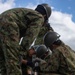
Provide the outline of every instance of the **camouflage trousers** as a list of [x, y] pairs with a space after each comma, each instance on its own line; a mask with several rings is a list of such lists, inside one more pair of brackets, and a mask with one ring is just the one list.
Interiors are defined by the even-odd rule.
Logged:
[[[18, 28], [16, 24], [15, 25], [11, 24], [6, 24], [5, 22], [4, 26], [2, 23], [3, 23], [1, 20], [0, 29], [0, 72], [1, 74], [0, 75], [22, 75], [20, 64], [19, 57], [19, 33], [18, 35], [19, 31]], [[1, 26], [2, 24], [3, 26]]]

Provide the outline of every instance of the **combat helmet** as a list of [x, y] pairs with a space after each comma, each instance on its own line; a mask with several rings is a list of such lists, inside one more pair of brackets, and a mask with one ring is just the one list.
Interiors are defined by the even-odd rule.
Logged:
[[55, 41], [59, 39], [60, 35], [58, 33], [54, 32], [47, 32], [44, 37], [44, 44], [48, 47], [54, 43]]
[[46, 14], [47, 19], [50, 17], [51, 13], [51, 8], [48, 4], [44, 3], [43, 4], [39, 4], [36, 8], [35, 10], [39, 12], [44, 15]]
[[39, 45], [39, 46], [36, 50], [36, 54], [38, 58], [44, 59], [46, 57], [44, 56], [48, 51], [48, 50], [46, 46], [44, 45]]

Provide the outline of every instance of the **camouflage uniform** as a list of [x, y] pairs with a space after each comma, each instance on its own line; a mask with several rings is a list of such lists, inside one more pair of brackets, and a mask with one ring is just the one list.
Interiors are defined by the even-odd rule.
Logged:
[[40, 75], [75, 75], [75, 56], [74, 58], [75, 54], [72, 50], [70, 50], [72, 49], [67, 46], [63, 44], [61, 44], [61, 45], [52, 51], [53, 52], [51, 56], [46, 59], [47, 63], [47, 64], [42, 65], [41, 70], [43, 70], [43, 73]]
[[[41, 65], [43, 64], [40, 64], [41, 67], [40, 67], [43, 72], [44, 70], [44, 72], [40, 74], [42, 75], [75, 75], [75, 64], [74, 66], [75, 62], [75, 57], [74, 59], [75, 55], [75, 54], [73, 50], [68, 46], [63, 43], [63, 40], [61, 46], [60, 46], [55, 50], [57, 51], [54, 51], [52, 55], [45, 60], [48, 62], [50, 61], [51, 63], [51, 65], [45, 64]], [[47, 27], [46, 23], [41, 29], [39, 34], [35, 42], [35, 44], [43, 44], [43, 36], [44, 36], [46, 32], [51, 31], [55, 31], [51, 28], [53, 27]], [[62, 50], [65, 50], [67, 54], [68, 53], [68, 55], [64, 56], [66, 55], [63, 56], [64, 52], [62, 52]], [[64, 62], [63, 63], [64, 59], [67, 59], [71, 61], [68, 62], [67, 60]], [[72, 69], [74, 68], [74, 72], [72, 72], [73, 70], [70, 70], [70, 66]], [[59, 73], [57, 70], [59, 69]], [[68, 63], [66, 64], [66, 61]], [[61, 63], [59, 62], [62, 61]], [[65, 66], [67, 65], [68, 65], [69, 66]], [[68, 52], [70, 51], [70, 53]], [[69, 55], [69, 58], [68, 56]], [[72, 57], [72, 55], [73, 55], [73, 56]], [[61, 58], [60, 59], [60, 57], [61, 57]], [[59, 67], [59, 66], [60, 66], [61, 67]], [[46, 67], [48, 68], [45, 68]], [[68, 67], [68, 68], [67, 69], [67, 67]], [[61, 50], [61, 51], [60, 51], [60, 50]], [[69, 50], [69, 51], [68, 51], [68, 50]]]
[[19, 54], [21, 50], [19, 44], [20, 38], [23, 37], [24, 37], [24, 38], [22, 42], [21, 47], [24, 51], [25, 52], [26, 52], [33, 41], [37, 36], [40, 30], [40, 29], [44, 22], [44, 19], [42, 15], [41, 15], [37, 12], [33, 10], [24, 8], [17, 8], [10, 10], [6, 11], [0, 15], [0, 70], [2, 74], [3, 75], [22, 75], [21, 72], [21, 70], [19, 60], [19, 55], [21, 54]]
[[36, 39], [35, 44], [35, 45], [39, 45], [40, 43], [40, 45], [45, 43], [43, 43], [43, 38], [45, 34], [49, 31], [55, 31], [53, 29], [48, 22], [45, 22], [43, 25], [43, 27], [41, 27], [40, 31]]

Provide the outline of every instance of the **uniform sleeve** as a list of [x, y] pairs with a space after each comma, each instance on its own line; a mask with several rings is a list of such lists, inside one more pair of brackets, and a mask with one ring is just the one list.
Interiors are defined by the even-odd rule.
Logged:
[[75, 65], [73, 64], [73, 60], [71, 56], [70, 55], [69, 51], [65, 48], [66, 49], [61, 49], [60, 52], [60, 61], [59, 68], [59, 72], [64, 75], [75, 75]]
[[28, 49], [31, 45], [35, 38], [38, 36], [40, 29], [42, 26], [44, 22], [44, 20], [43, 16], [37, 13], [28, 13], [27, 16], [30, 20], [31, 23], [29, 24], [25, 34], [25, 38], [24, 36], [23, 40], [21, 44], [24, 50], [28, 50]]

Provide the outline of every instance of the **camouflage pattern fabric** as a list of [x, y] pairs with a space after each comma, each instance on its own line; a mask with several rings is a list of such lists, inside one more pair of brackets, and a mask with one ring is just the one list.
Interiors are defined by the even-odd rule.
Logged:
[[0, 15], [0, 42], [1, 40], [0, 45], [0, 70], [2, 74], [3, 75], [22, 75], [21, 73], [21, 69], [20, 64], [19, 57], [21, 49], [20, 50], [19, 42], [21, 37], [25, 37], [24, 38], [22, 42], [21, 47], [22, 48], [24, 52], [26, 52], [35, 38], [35, 36], [36, 38], [38, 34], [42, 25], [43, 25], [44, 19], [39, 13], [33, 10], [24, 8], [13, 8], [15, 9], [11, 9], [6, 11]]
[[[75, 57], [72, 55], [72, 51], [75, 56], [75, 53], [71, 50], [71, 48], [68, 48], [68, 46], [65, 45], [65, 44], [61, 44], [62, 45], [56, 48], [56, 49], [54, 49], [52, 55], [45, 60], [48, 62], [47, 64], [41, 65], [42, 67], [41, 67], [41, 70], [43, 70], [44, 71], [44, 73], [42, 73], [41, 75], [75, 75]], [[46, 74], [45, 72], [49, 72]], [[52, 74], [53, 72], [54, 74]], [[70, 49], [70, 50], [69, 49]]]
[[43, 25], [43, 27], [41, 27], [40, 31], [36, 39], [35, 44], [35, 45], [39, 45], [44, 44], [43, 39], [44, 35], [49, 31], [55, 31], [53, 29], [48, 22], [45, 22]]

